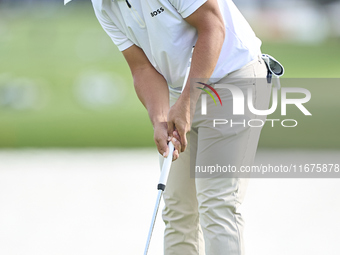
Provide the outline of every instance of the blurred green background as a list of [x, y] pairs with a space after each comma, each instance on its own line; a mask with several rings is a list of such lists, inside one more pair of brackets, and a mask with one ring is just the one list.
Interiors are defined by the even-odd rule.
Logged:
[[[0, 147], [7, 148], [30, 147], [135, 147], [154, 146], [152, 128], [146, 112], [134, 92], [130, 71], [121, 54], [102, 29], [95, 17], [89, 0], [82, 4], [71, 4], [65, 7], [61, 5], [30, 6], [22, 7], [0, 8]], [[288, 119], [298, 119], [299, 125], [295, 128], [270, 127], [267, 123], [262, 134], [260, 143], [260, 147], [295, 148], [339, 148], [340, 136], [339, 100], [340, 88], [338, 80], [334, 79], [327, 86], [327, 91], [323, 85], [324, 80], [301, 85], [312, 92], [312, 100], [305, 106], [313, 113], [312, 117], [303, 116], [297, 109], [288, 109]], [[262, 51], [276, 57], [286, 68], [285, 78], [340, 78], [340, 42], [335, 38], [315, 43], [280, 42], [280, 40], [264, 40]], [[269, 118], [284, 119], [278, 111]], [[289, 80], [283, 79], [282, 83], [291, 86]], [[261, 34], [260, 28], [255, 28], [256, 32]]]

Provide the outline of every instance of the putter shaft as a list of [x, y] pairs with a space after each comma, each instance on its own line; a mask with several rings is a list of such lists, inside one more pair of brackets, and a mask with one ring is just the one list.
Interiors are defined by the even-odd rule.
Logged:
[[169, 153], [168, 157], [164, 159], [161, 173], [159, 181], [157, 188], [158, 189], [158, 193], [156, 203], [153, 214], [151, 223], [147, 240], [144, 252], [144, 255], [147, 255], [154, 227], [159, 207], [161, 199], [163, 192], [165, 189], [170, 170], [173, 157], [174, 146], [172, 142], [169, 142]]
[[148, 255], [147, 254], [149, 247], [152, 235], [152, 234], [154, 227], [157, 216], [158, 211], [162, 195], [163, 191], [162, 190], [158, 190], [158, 193], [156, 202], [154, 210], [150, 227], [148, 235], [147, 242], [145, 248], [144, 255]]

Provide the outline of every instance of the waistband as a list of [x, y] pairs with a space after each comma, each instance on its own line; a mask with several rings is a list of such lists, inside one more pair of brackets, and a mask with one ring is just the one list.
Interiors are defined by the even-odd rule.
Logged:
[[[241, 68], [231, 72], [227, 74], [223, 77], [218, 79], [218, 80], [214, 78], [209, 79], [209, 84], [211, 83], [215, 83], [224, 78], [234, 73], [246, 68], [252, 65], [258, 61], [261, 63], [265, 63], [264, 62], [262, 58], [262, 55], [259, 55], [254, 58], [254, 59], [243, 66]], [[181, 94], [181, 87], [177, 87], [175, 88], [168, 86], [170, 91], [171, 92], [177, 94]]]

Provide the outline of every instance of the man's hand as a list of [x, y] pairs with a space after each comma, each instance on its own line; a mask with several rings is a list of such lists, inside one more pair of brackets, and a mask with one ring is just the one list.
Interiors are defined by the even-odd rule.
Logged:
[[178, 138], [180, 141], [180, 149], [177, 150], [183, 153], [187, 146], [187, 141], [186, 134], [190, 131], [191, 127], [190, 103], [190, 100], [182, 101], [180, 97], [175, 104], [170, 108], [168, 115], [168, 122], [167, 124], [168, 128], [167, 132], [170, 138], [175, 138], [177, 142]]
[[172, 142], [174, 144], [175, 148], [174, 152], [173, 153], [173, 161], [177, 160], [179, 156], [179, 152], [181, 149], [181, 145], [178, 139], [178, 136], [175, 131], [175, 135], [171, 138], [170, 139], [168, 135], [167, 124], [166, 122], [161, 122], [154, 125], [154, 140], [156, 145], [159, 152], [163, 157], [167, 157], [169, 155], [169, 151], [168, 142]]

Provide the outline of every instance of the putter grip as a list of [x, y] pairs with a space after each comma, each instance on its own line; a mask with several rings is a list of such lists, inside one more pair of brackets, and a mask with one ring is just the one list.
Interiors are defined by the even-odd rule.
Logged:
[[173, 157], [174, 146], [172, 142], [169, 142], [169, 153], [168, 157], [164, 159], [161, 173], [158, 186], [158, 190], [160, 190], [164, 191], [168, 177], [170, 170], [171, 165]]

